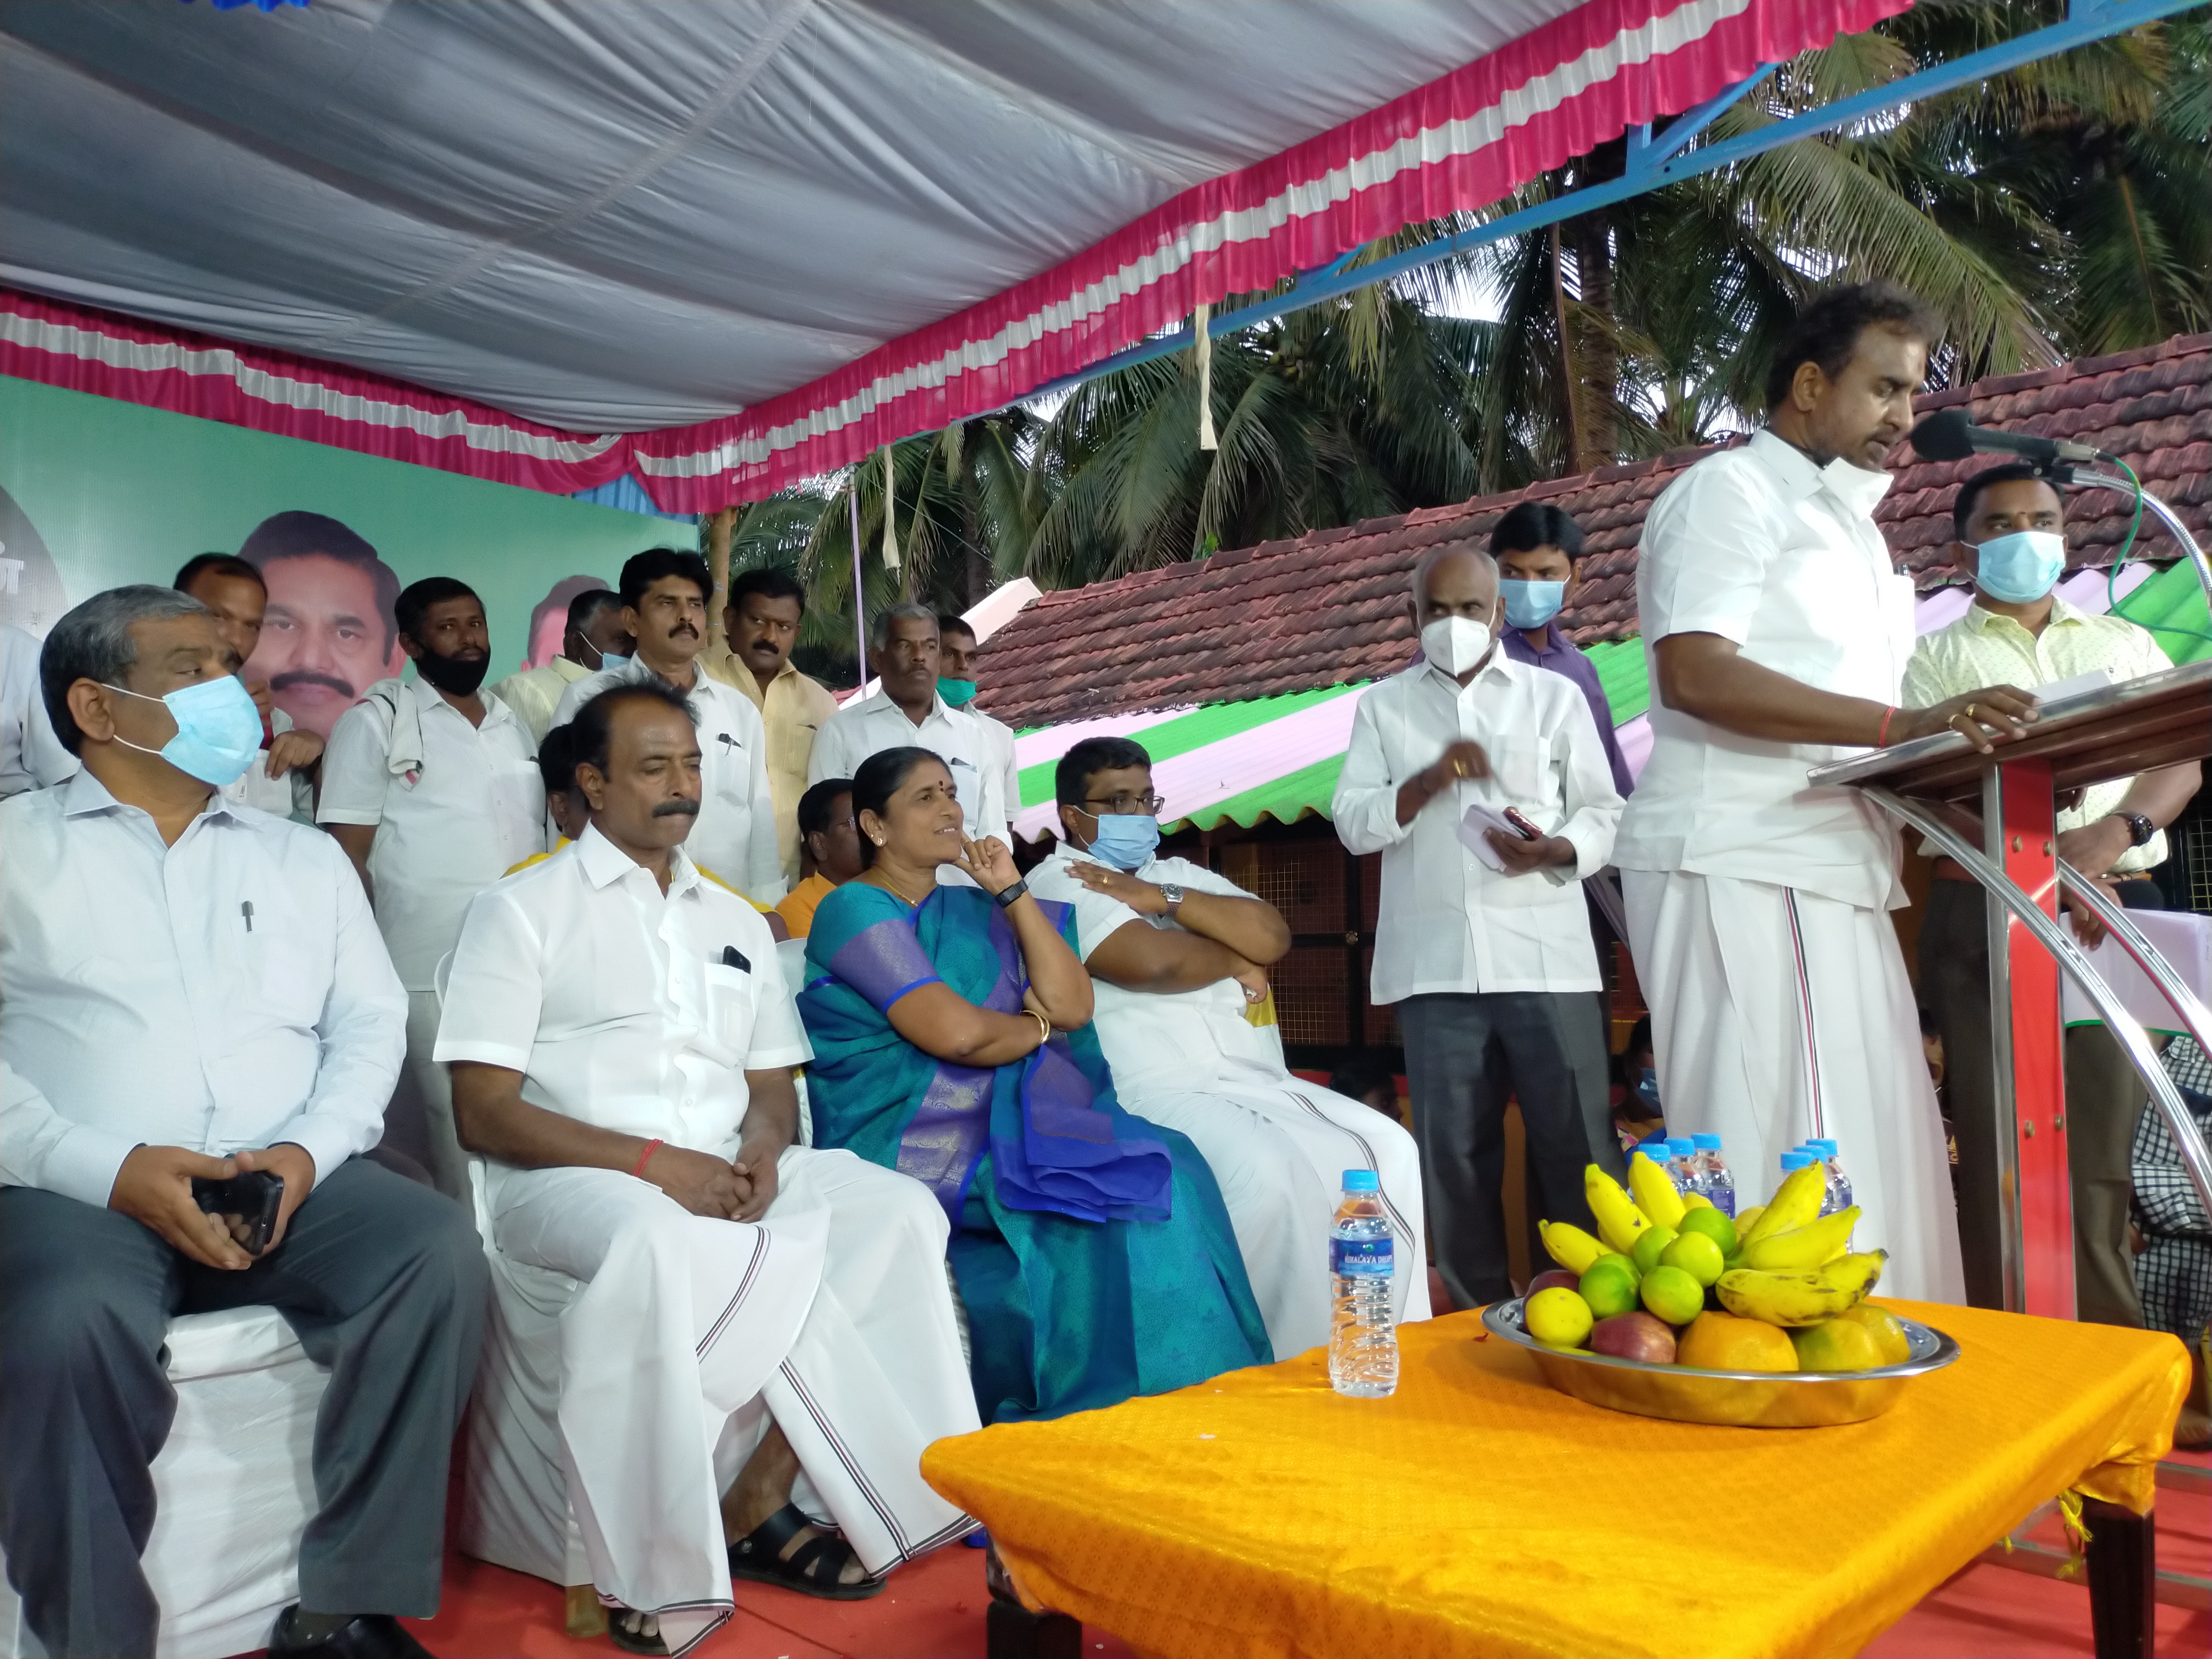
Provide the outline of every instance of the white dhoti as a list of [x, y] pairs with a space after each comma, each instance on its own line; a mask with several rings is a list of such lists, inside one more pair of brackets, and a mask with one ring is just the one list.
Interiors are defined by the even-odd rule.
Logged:
[[[499, 1170], [487, 1184], [499, 1304], [472, 1435], [464, 1547], [501, 1563], [574, 1583], [577, 1547], [603, 1600], [655, 1614], [671, 1651], [680, 1653], [728, 1620], [733, 1607], [720, 1497], [774, 1419], [803, 1466], [793, 1499], [821, 1524], [837, 1526], [872, 1575], [969, 1531], [975, 1523], [922, 1481], [919, 1458], [930, 1442], [979, 1427], [943, 1265], [948, 1225], [937, 1202], [919, 1185], [844, 1152], [792, 1148], [779, 1160], [779, 1195], [760, 1225], [693, 1217], [646, 1182], [601, 1170]], [[574, 1533], [547, 1500], [544, 1460], [557, 1458]]]
[[1329, 1238], [1345, 1170], [1375, 1170], [1394, 1229], [1393, 1310], [1400, 1322], [1431, 1316], [1421, 1180], [1416, 1144], [1405, 1128], [1360, 1103], [1291, 1077], [1278, 1084], [1255, 1073], [1249, 1079], [1222, 1075], [1203, 1091], [1150, 1086], [1117, 1091], [1125, 1110], [1188, 1135], [1210, 1165], [1224, 1199], [1272, 1346], [1280, 1360], [1328, 1342], [1332, 1320]]
[[1773, 884], [1675, 872], [1621, 872], [1633, 959], [1650, 1010], [1662, 1104], [1670, 1134], [1718, 1133], [1743, 1206], [1765, 1200], [1779, 1180], [1779, 1157], [1806, 1138], [1833, 1139], [1864, 1214], [1855, 1232], [1855, 1248], [1889, 1250], [1881, 1290], [1905, 1297], [1958, 1304], [1965, 1299], [1953, 1193], [1939, 1109], [1923, 1053], [1917, 1007], [1888, 915]]

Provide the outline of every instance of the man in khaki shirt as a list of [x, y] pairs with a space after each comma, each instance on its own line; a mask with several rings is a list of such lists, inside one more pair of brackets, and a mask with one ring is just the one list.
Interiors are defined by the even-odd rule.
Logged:
[[542, 667], [522, 670], [495, 684], [490, 690], [526, 724], [536, 744], [544, 744], [562, 693], [577, 680], [627, 662], [635, 646], [623, 622], [621, 598], [611, 590], [601, 588], [579, 593], [569, 602], [561, 653]]
[[800, 873], [800, 841], [797, 818], [799, 799], [806, 790], [808, 765], [817, 732], [838, 708], [835, 698], [822, 684], [798, 671], [789, 659], [805, 611], [805, 591], [794, 579], [779, 569], [753, 569], [737, 575], [697, 662], [708, 675], [741, 691], [760, 710], [767, 733], [767, 763], [781, 859], [787, 884], [796, 885]]
[[[1923, 708], [1994, 683], [2041, 690], [2097, 672], [2116, 684], [2172, 666], [2149, 632], [2118, 616], [2087, 614], [2053, 591], [2065, 565], [2062, 496], [2029, 465], [2008, 463], [1978, 472], [1961, 483], [1954, 505], [1954, 563], [1976, 583], [1974, 602], [1959, 620], [1921, 639], [1903, 677], [1904, 706]], [[1977, 1306], [2002, 1306], [1997, 1156], [1999, 1123], [1990, 1034], [1988, 942], [1983, 890], [1949, 859], [1938, 859], [1918, 941], [1919, 990], [1944, 1038], [1946, 1103], [1957, 1134], [1960, 1237], [1968, 1299]], [[2078, 1316], [2087, 1322], [2141, 1326], [2129, 1234], [2132, 1140], [2147, 1094], [2110, 1031], [2099, 1024], [2066, 1031], [2064, 1061]], [[2160, 889], [2148, 872], [2167, 856], [2164, 830], [2197, 791], [2201, 769], [2193, 761], [2091, 787], [2057, 817], [2057, 854], [2130, 907], [2160, 908]], [[2073, 924], [2090, 945], [2103, 931], [2094, 916], [2076, 908]]]

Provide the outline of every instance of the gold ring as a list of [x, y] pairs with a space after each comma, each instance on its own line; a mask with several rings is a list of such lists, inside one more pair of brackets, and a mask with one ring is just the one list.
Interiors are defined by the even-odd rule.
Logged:
[[1462, 779], [1467, 776], [1467, 769], [1463, 761], [1455, 760], [1455, 775]]
[[1972, 702], [1969, 702], [1961, 712], [1970, 720], [1975, 717], [1976, 705]]

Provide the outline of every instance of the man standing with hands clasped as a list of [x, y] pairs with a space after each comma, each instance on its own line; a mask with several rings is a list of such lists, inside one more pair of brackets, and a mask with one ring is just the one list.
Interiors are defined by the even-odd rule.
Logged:
[[[1532, 1206], [1548, 1219], [1589, 1222], [1583, 1171], [1593, 1159], [1618, 1172], [1622, 1164], [1611, 1126], [1607, 1048], [1595, 996], [1603, 987], [1578, 881], [1607, 863], [1622, 804], [1585, 697], [1569, 678], [1510, 660], [1499, 648], [1498, 568], [1489, 555], [1466, 545], [1428, 551], [1414, 568], [1411, 609], [1426, 659], [1363, 696], [1332, 810], [1341, 842], [1353, 854], [1382, 853], [1382, 886], [1370, 994], [1376, 1004], [1397, 1004], [1437, 1266], [1456, 1306], [1468, 1307], [1510, 1297], [1503, 1200], [1505, 1103], [1517, 1097], [1526, 1128]], [[1462, 839], [1464, 817], [1476, 806], [1490, 816], [1475, 846]]]
[[1904, 904], [1894, 828], [1851, 788], [1808, 788], [1808, 769], [1863, 750], [1948, 729], [1964, 732], [1984, 753], [2035, 718], [2035, 698], [2009, 685], [1978, 690], [1917, 710], [1897, 707], [1914, 638], [1911, 579], [1897, 572], [1871, 512], [1891, 484], [1885, 459], [1906, 434], [1938, 324], [1923, 303], [1893, 285], [1872, 283], [1830, 290], [1805, 308], [1770, 368], [1765, 429], [1686, 471], [1652, 507], [1641, 539], [1638, 598], [1651, 680], [1653, 746], [1615, 847], [1638, 976], [1650, 1004], [1659, 1088], [1671, 1133], [1718, 1133], [1738, 1179], [1763, 1194], [1778, 1177], [1778, 1158], [1808, 1136], [1836, 1139], [1863, 1208], [1857, 1248], [1891, 1251], [1886, 1288], [1906, 1297], [1959, 1302], [1963, 1287], [1943, 1133], [1919, 1038], [1917, 1012], [1887, 908]]

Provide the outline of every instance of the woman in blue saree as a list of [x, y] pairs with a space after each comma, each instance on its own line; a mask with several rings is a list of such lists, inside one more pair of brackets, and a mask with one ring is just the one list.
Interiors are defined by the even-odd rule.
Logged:
[[[1273, 1358], [1217, 1183], [1185, 1137], [1121, 1111], [1091, 1023], [1091, 986], [1071, 945], [1072, 912], [1029, 896], [1002, 842], [966, 841], [951, 774], [933, 753], [910, 747], [877, 754], [860, 766], [852, 793], [866, 872], [823, 899], [806, 943], [807, 982], [799, 1003], [816, 1055], [807, 1073], [815, 1139], [914, 1176], [936, 1194], [953, 1226], [948, 1252], [972, 1336], [972, 1375], [985, 1423], [1054, 1417], [1181, 1387]], [[944, 864], [967, 871], [977, 886], [937, 884]]]

